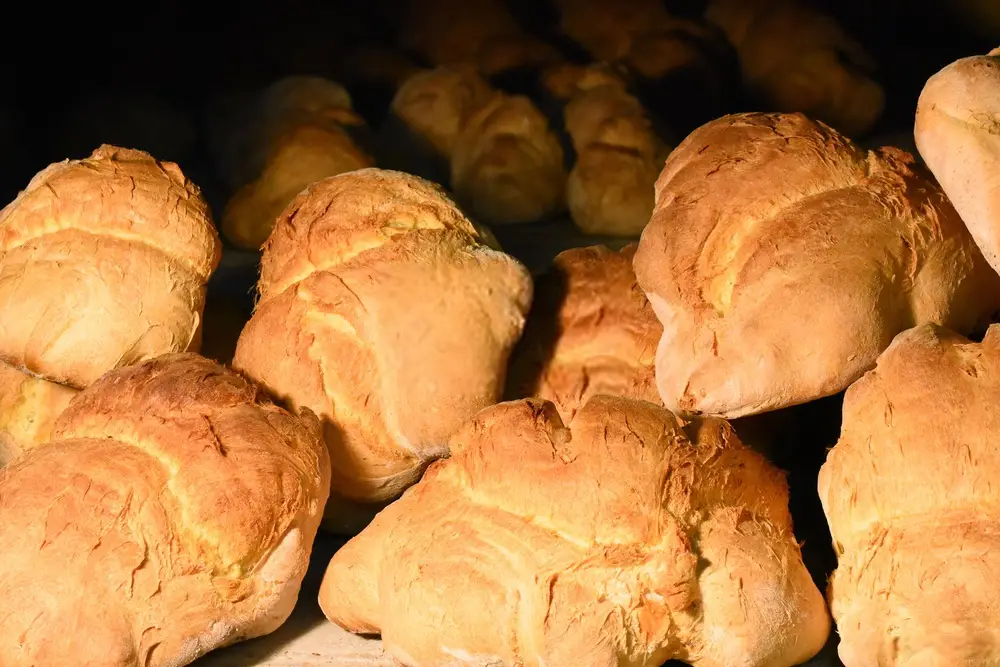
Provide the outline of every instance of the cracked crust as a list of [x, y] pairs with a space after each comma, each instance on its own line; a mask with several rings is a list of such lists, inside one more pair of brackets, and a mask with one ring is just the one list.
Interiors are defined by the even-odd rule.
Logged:
[[988, 55], [965, 58], [948, 65], [928, 80], [919, 98], [916, 115], [914, 136], [918, 150], [950, 199], [993, 268], [1000, 272], [1000, 48]]
[[997, 586], [998, 505], [995, 478], [1000, 456], [996, 443], [1000, 422], [996, 407], [1000, 394], [1000, 326], [992, 325], [981, 345], [937, 326], [927, 325], [902, 332], [879, 358], [876, 367], [848, 389], [844, 403], [842, 434], [820, 471], [818, 487], [838, 555], [838, 568], [830, 579], [829, 596], [841, 637], [840, 656], [847, 667], [918, 664], [939, 665], [988, 664], [996, 660], [998, 642], [995, 630], [1000, 620], [995, 602]]
[[220, 260], [221, 246], [207, 205], [198, 189], [173, 163], [157, 161], [144, 152], [103, 145], [87, 159], [56, 163], [39, 172], [20, 195], [0, 213], [0, 359], [13, 366], [63, 384], [85, 387], [109, 370], [166, 353], [198, 350], [206, 282]]
[[676, 657], [698, 667], [742, 664], [775, 667], [797, 664], [816, 654], [828, 635], [829, 622], [821, 595], [802, 564], [787, 508], [787, 489], [782, 474], [740, 443], [727, 423], [712, 419], [687, 424], [652, 404], [601, 396], [592, 398], [566, 427], [551, 403], [537, 399], [504, 403], [483, 411], [451, 440], [452, 458], [433, 464], [423, 479], [332, 558], [321, 588], [319, 601], [328, 618], [354, 632], [380, 632], [388, 650], [405, 664], [447, 665], [460, 658], [475, 664], [653, 665]]
[[167, 355], [108, 374], [80, 394], [55, 423], [52, 443], [30, 450], [0, 472], [0, 540], [5, 546], [0, 574], [0, 663], [12, 667], [63, 663], [69, 655], [79, 664], [167, 666], [187, 664], [215, 647], [274, 631], [292, 611], [328, 491], [329, 462], [316, 417], [306, 412], [299, 419], [278, 408], [243, 378], [196, 354]]
[[753, 114], [726, 116], [695, 131], [672, 153], [656, 185], [657, 201], [652, 220], [644, 232], [634, 263], [637, 277], [665, 330], [657, 355], [657, 382], [666, 407], [688, 414], [712, 414], [733, 418], [794, 405], [840, 392], [869, 369], [899, 331], [931, 321], [968, 333], [985, 322], [1000, 305], [1000, 278], [989, 267], [942, 191], [900, 150], [888, 148], [866, 153], [830, 128], [798, 114]]
[[528, 323], [511, 366], [508, 394], [510, 398], [536, 396], [553, 402], [563, 420], [569, 422], [592, 395], [606, 394], [660, 403], [654, 379], [654, 354], [662, 329], [645, 296], [638, 286], [631, 266], [637, 245], [631, 244], [617, 252], [603, 246], [567, 250], [557, 256], [550, 271], [536, 281], [536, 293]]
[[260, 284], [261, 300], [238, 342], [234, 364], [291, 405], [308, 407], [321, 417], [333, 463], [333, 497], [326, 516], [331, 528], [352, 530], [352, 513], [364, 522], [365, 511], [338, 502], [377, 503], [390, 500], [415, 481], [429, 462], [447, 452], [447, 438], [476, 412], [500, 399], [509, 352], [520, 335], [531, 299], [531, 279], [524, 267], [508, 256], [483, 245], [485, 240], [439, 188], [414, 176], [370, 168], [320, 181], [297, 198], [281, 217], [264, 251]]

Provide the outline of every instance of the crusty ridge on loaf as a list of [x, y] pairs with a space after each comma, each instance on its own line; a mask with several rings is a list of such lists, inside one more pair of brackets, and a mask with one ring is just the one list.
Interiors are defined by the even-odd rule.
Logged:
[[[238, 344], [234, 364], [293, 406], [308, 406], [324, 419], [326, 441], [333, 458], [333, 496], [364, 504], [389, 501], [417, 479], [428, 462], [446, 453], [448, 438], [465, 420], [500, 398], [509, 353], [521, 332], [532, 295], [530, 276], [520, 263], [486, 245], [487, 241], [436, 186], [411, 175], [369, 168], [323, 180], [299, 195], [282, 214], [264, 251], [259, 288], [261, 299]], [[336, 523], [357, 515], [353, 509], [332, 502], [327, 515], [329, 527], [349, 531], [358, 528]]]
[[907, 153], [889, 147], [867, 153], [827, 126], [797, 114], [750, 114], [727, 115], [696, 130], [672, 153], [656, 185], [656, 204], [651, 222], [643, 234], [634, 264], [638, 279], [665, 329], [657, 356], [657, 382], [666, 407], [690, 414], [707, 413], [733, 418], [801, 403], [840, 392], [865, 372], [898, 332], [917, 324], [935, 322], [963, 331], [973, 331], [1000, 305], [1000, 279], [987, 264], [944, 194]]
[[830, 625], [822, 598], [802, 563], [787, 509], [787, 490], [781, 473], [739, 442], [727, 423], [713, 419], [686, 424], [650, 403], [600, 396], [592, 398], [566, 427], [550, 402], [534, 399], [504, 403], [483, 411], [452, 439], [452, 458], [433, 464], [424, 478], [333, 557], [321, 587], [320, 602], [328, 618], [354, 632], [380, 632], [390, 654], [409, 664], [449, 664], [459, 656], [474, 656], [477, 664], [658, 665], [674, 657], [700, 666], [749, 665], [780, 667], [800, 663], [819, 651]]
[[996, 631], [1000, 618], [997, 602], [1000, 505], [995, 480], [1000, 461], [1000, 413], [1000, 326], [992, 326], [981, 344], [939, 327], [927, 325], [902, 332], [879, 358], [876, 367], [848, 389], [844, 402], [842, 434], [820, 471], [818, 488], [838, 556], [838, 566], [830, 580], [829, 597], [841, 637], [839, 652], [846, 667], [867, 667], [871, 665], [971, 665], [995, 663], [1000, 645]]
[[199, 191], [173, 163], [161, 162], [140, 151], [102, 146], [86, 159], [55, 163], [37, 174], [22, 193], [0, 213], [0, 361], [60, 383], [83, 388], [109, 370], [166, 353], [198, 350], [206, 283], [220, 258], [221, 246], [207, 206]]
[[186, 664], [215, 647], [274, 631], [292, 611], [328, 491], [329, 461], [315, 416], [305, 412], [299, 419], [276, 407], [254, 386], [236, 374], [195, 354], [166, 355], [109, 374], [81, 393], [56, 422], [52, 443], [30, 450], [0, 472], [0, 540], [4, 545], [4, 564], [0, 571], [0, 663], [12, 667], [63, 663], [68, 655], [80, 664], [167, 666]]

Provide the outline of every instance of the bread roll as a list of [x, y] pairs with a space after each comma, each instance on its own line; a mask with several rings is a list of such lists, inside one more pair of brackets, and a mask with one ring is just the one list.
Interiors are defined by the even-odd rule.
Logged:
[[321, 585], [320, 604], [329, 619], [353, 632], [380, 633], [388, 652], [401, 663], [414, 665], [499, 664], [599, 666], [614, 665], [658, 665], [672, 658], [703, 666], [744, 665], [781, 667], [804, 662], [824, 645], [830, 625], [823, 599], [802, 563], [787, 507], [788, 493], [782, 473], [740, 443], [727, 423], [713, 419], [687, 424], [651, 404], [600, 395], [590, 399], [566, 427], [551, 403], [536, 399], [501, 404], [483, 411], [452, 439], [452, 458], [434, 464], [419, 483], [334, 556]]
[[255, 386], [222, 367], [194, 354], [165, 356], [110, 373], [79, 394], [57, 421], [50, 444], [30, 450], [0, 472], [0, 544], [4, 545], [0, 582], [0, 663], [7, 667], [38, 665], [183, 666], [216, 647], [272, 632], [293, 610], [328, 490], [329, 463], [315, 416], [305, 413], [300, 420], [269, 403]]
[[19, 196], [0, 212], [0, 361], [61, 384], [84, 388], [108, 370], [166, 353], [198, 349], [206, 282], [220, 260], [220, 243], [205, 200], [176, 164], [158, 161], [146, 153], [104, 145], [86, 159], [55, 163], [38, 173]]
[[239, 247], [256, 250], [262, 246], [273, 228], [274, 222], [290, 201], [310, 184], [326, 177], [375, 165], [373, 159], [355, 143], [347, 129], [365, 126], [363, 119], [351, 110], [351, 99], [346, 90], [337, 84], [317, 77], [289, 77], [274, 84], [263, 92], [256, 111], [257, 118], [248, 131], [244, 155], [251, 165], [260, 165], [259, 174], [235, 193], [226, 206], [222, 220], [222, 229], [227, 238]]
[[0, 467], [4, 466], [27, 449], [48, 441], [54, 422], [78, 391], [71, 388], [28, 375], [5, 364], [0, 363]]
[[965, 58], [946, 67], [929, 79], [918, 101], [914, 137], [920, 153], [965, 222], [977, 244], [995, 270], [1000, 271], [1000, 119], [1000, 48], [991, 55]]
[[901, 333], [879, 359], [877, 366], [849, 389], [844, 403], [842, 435], [819, 473], [819, 490], [839, 560], [828, 591], [841, 638], [839, 655], [847, 667], [878, 665], [988, 665], [996, 662], [999, 649], [996, 631], [1000, 618], [997, 606], [998, 496], [994, 474], [1000, 463], [1000, 449], [996, 446], [1000, 425], [996, 407], [1000, 397], [1000, 327], [992, 326], [981, 345], [930, 324]]
[[488, 103], [471, 115], [456, 139], [451, 161], [451, 183], [457, 199], [477, 219], [488, 224], [515, 224], [535, 221], [550, 217], [562, 210], [565, 204], [564, 195], [567, 177], [564, 162], [564, 154], [558, 138], [549, 126], [548, 120], [527, 97], [507, 95], [497, 92]]
[[870, 55], [829, 16], [792, 0], [711, 0], [705, 16], [721, 28], [738, 51], [744, 79], [752, 94], [779, 112], [800, 112], [829, 124], [849, 135], [859, 135], [869, 130], [879, 118], [886, 104], [882, 87], [869, 76], [875, 66]]
[[[322, 180], [297, 197], [279, 219], [263, 254], [258, 307], [240, 338], [233, 364], [293, 406], [308, 406], [324, 419], [326, 440], [333, 463], [333, 496], [370, 504], [392, 499], [419, 477], [427, 463], [447, 452], [447, 438], [474, 413], [500, 399], [509, 352], [520, 336], [532, 294], [529, 273], [512, 258], [486, 247], [473, 226], [438, 188], [419, 178], [397, 172], [368, 169]], [[333, 501], [328, 508], [326, 526], [349, 531], [366, 518]]]
[[649, 220], [653, 205], [653, 186], [669, 151], [657, 135], [641, 102], [627, 91], [624, 85], [611, 82], [579, 90], [571, 97], [564, 111], [565, 125], [573, 144], [576, 160], [567, 180], [567, 201], [573, 222], [585, 233], [619, 236], [638, 236]]
[[537, 396], [553, 402], [563, 420], [569, 422], [592, 395], [605, 394], [660, 403], [654, 378], [654, 354], [662, 329], [645, 296], [637, 285], [632, 267], [636, 244], [630, 244], [618, 252], [604, 246], [571, 249], [558, 254], [550, 270], [536, 281], [535, 296], [525, 333], [516, 350], [508, 384], [509, 398]]
[[733, 418], [802, 403], [838, 393], [868, 370], [896, 334], [914, 325], [936, 323], [967, 332], [986, 322], [1000, 303], [1000, 277], [990, 269], [944, 194], [908, 155], [892, 147], [866, 153], [827, 126], [798, 115], [752, 113], [724, 117], [695, 131], [671, 154], [656, 185], [656, 205], [635, 257], [636, 276], [665, 329], [657, 354], [656, 373], [660, 394], [668, 408], [686, 414], [712, 414]]

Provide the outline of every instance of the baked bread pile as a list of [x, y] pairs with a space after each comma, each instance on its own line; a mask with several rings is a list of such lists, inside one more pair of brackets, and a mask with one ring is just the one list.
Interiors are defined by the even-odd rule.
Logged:
[[865, 153], [831, 128], [798, 114], [754, 114], [726, 116], [694, 132], [673, 151], [656, 185], [656, 207], [635, 255], [636, 276], [665, 330], [656, 358], [657, 383], [666, 407], [687, 415], [710, 414], [733, 418], [799, 404], [839, 393], [868, 370], [895, 335], [915, 325], [934, 323], [967, 333], [986, 323], [1000, 305], [1000, 278], [987, 264], [944, 193], [904, 152], [889, 148]]
[[294, 607], [328, 491], [329, 463], [316, 416], [306, 413], [299, 419], [274, 406], [243, 378], [195, 354], [166, 355], [110, 373], [79, 394], [54, 424], [51, 443], [28, 452], [0, 471], [0, 544], [4, 545], [0, 574], [0, 664], [10, 667], [37, 665], [184, 665], [216, 647], [274, 631]]
[[198, 188], [187, 179], [176, 164], [157, 161], [147, 153], [105, 145], [85, 159], [56, 163], [39, 172], [20, 195], [0, 212], [0, 464], [47, 438], [52, 422], [77, 389], [88, 386], [107, 371], [167, 353], [199, 350], [206, 284], [220, 257], [220, 242], [208, 208]]
[[[293, 407], [308, 407], [321, 416], [333, 466], [333, 499], [327, 513], [327, 525], [336, 530], [353, 530], [373, 512], [372, 504], [390, 500], [419, 478], [428, 462], [447, 453], [447, 438], [478, 411], [501, 397], [508, 355], [521, 333], [531, 298], [531, 279], [522, 265], [491, 247], [439, 188], [414, 176], [369, 168], [319, 181], [297, 197], [281, 215], [263, 253], [258, 306], [240, 338], [233, 364]], [[358, 509], [339, 499], [368, 504]]]
[[458, 201], [477, 219], [488, 224], [506, 224], [530, 222], [549, 217], [563, 208], [566, 177], [563, 149], [548, 120], [527, 96], [507, 94], [494, 88], [470, 65], [444, 66], [418, 73], [403, 83], [392, 102], [393, 113], [415, 135], [421, 139], [433, 156], [447, 164], [447, 179]]
[[802, 564], [787, 509], [787, 490], [781, 474], [760, 456], [741, 445], [727, 423], [713, 419], [685, 423], [660, 407], [613, 397], [593, 397], [566, 426], [551, 403], [537, 399], [506, 403], [483, 411], [451, 440], [452, 458], [432, 465], [422, 480], [333, 557], [320, 590], [320, 605], [331, 620], [355, 632], [380, 633], [390, 654], [404, 664], [658, 665], [674, 657], [698, 665], [794, 665], [814, 655], [827, 639], [829, 622], [821, 595]]
[[293, 76], [277, 81], [262, 92], [251, 108], [244, 125], [236, 124], [229, 162], [223, 168], [231, 187], [238, 188], [228, 203], [222, 217], [222, 228], [227, 238], [239, 247], [256, 250], [265, 242], [278, 216], [291, 200], [309, 185], [325, 177], [374, 165], [374, 159], [357, 144], [350, 130], [365, 126], [364, 120], [352, 110], [351, 97], [341, 85], [318, 77]]
[[744, 79], [752, 95], [775, 111], [804, 113], [816, 120], [822, 121], [851, 136], [862, 134], [871, 128], [883, 112], [885, 96], [881, 86], [871, 78], [876, 65], [871, 56], [830, 17], [797, 0], [711, 0], [706, 13], [708, 20], [719, 26], [737, 50]]
[[645, 295], [638, 287], [632, 267], [636, 246], [631, 244], [617, 252], [603, 246], [571, 249], [559, 254], [548, 271], [537, 279], [532, 312], [512, 362], [507, 394], [509, 398], [538, 397], [551, 401], [564, 421], [570, 422], [576, 413], [593, 395], [609, 395], [660, 403], [654, 377], [654, 355], [662, 330]]

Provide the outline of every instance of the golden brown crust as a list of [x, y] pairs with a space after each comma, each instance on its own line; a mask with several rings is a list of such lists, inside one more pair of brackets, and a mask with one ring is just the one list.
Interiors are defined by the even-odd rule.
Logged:
[[563, 420], [569, 422], [591, 396], [602, 394], [660, 403], [654, 379], [654, 355], [662, 329], [645, 296], [637, 285], [632, 266], [636, 245], [630, 244], [618, 252], [603, 246], [566, 250], [557, 256], [550, 271], [536, 281], [536, 292], [528, 323], [511, 367], [508, 394], [510, 398], [536, 396], [553, 402]]
[[579, 92], [569, 101], [564, 112], [566, 129], [572, 139], [577, 158], [567, 182], [567, 202], [574, 223], [585, 233], [625, 236], [638, 236], [649, 220], [653, 208], [654, 184], [669, 150], [653, 130], [648, 116], [640, 101], [617, 84], [595, 87]]
[[28, 449], [48, 441], [54, 422], [78, 390], [28, 375], [0, 362], [0, 468]]
[[913, 664], [967, 665], [988, 663], [997, 653], [995, 592], [997, 587], [998, 504], [994, 481], [1000, 458], [995, 444], [999, 427], [996, 407], [1000, 394], [1000, 327], [993, 325], [980, 345], [936, 326], [927, 325], [902, 332], [879, 358], [877, 367], [849, 388], [844, 403], [842, 433], [819, 475], [819, 491], [840, 560], [828, 592], [841, 635], [840, 655], [847, 667]]
[[[416, 479], [429, 461], [446, 453], [447, 438], [468, 418], [500, 397], [508, 355], [521, 332], [531, 297], [531, 281], [524, 267], [503, 253], [487, 248], [475, 229], [435, 185], [406, 174], [369, 168], [324, 180], [300, 195], [280, 219], [264, 252], [260, 285], [261, 302], [239, 340], [234, 364], [294, 406], [308, 406], [324, 419], [326, 438], [334, 462], [334, 495], [360, 502], [391, 500]], [[333, 505], [327, 511], [332, 522], [338, 509]]]
[[712, 0], [705, 16], [721, 28], [738, 51], [743, 76], [751, 92], [780, 112], [804, 112], [809, 117], [828, 123], [850, 136], [864, 133], [874, 125], [883, 111], [886, 100], [881, 86], [869, 77], [868, 71], [874, 67], [870, 57], [860, 44], [848, 36], [832, 18], [814, 9], [789, 0]]
[[80, 394], [56, 422], [52, 443], [29, 451], [0, 472], [0, 539], [4, 546], [4, 567], [0, 576], [0, 662], [11, 667], [63, 663], [68, 655], [82, 665], [184, 665], [217, 646], [271, 632], [283, 622], [294, 605], [328, 491], [329, 463], [314, 415], [292, 416], [263, 398], [257, 388], [234, 373], [197, 355], [167, 355], [109, 374]]
[[961, 59], [947, 66], [928, 80], [918, 101], [914, 134], [918, 150], [963, 219], [980, 248], [994, 269], [1000, 271], [1000, 49], [995, 54]]
[[101, 146], [88, 159], [55, 163], [37, 174], [22, 193], [0, 213], [0, 360], [60, 383], [84, 387], [108, 370], [162, 354], [197, 349], [206, 282], [220, 259], [220, 243], [207, 206], [197, 187], [185, 178], [176, 164], [157, 161], [144, 152]]
[[469, 118], [455, 142], [451, 165], [451, 183], [457, 199], [478, 219], [488, 224], [514, 224], [535, 221], [549, 217], [563, 208], [566, 176], [563, 150], [558, 138], [549, 126], [548, 120], [527, 97], [496, 93], [492, 99]]
[[787, 510], [787, 489], [781, 473], [741, 444], [725, 421], [707, 420], [685, 425], [668, 412], [649, 404], [605, 396], [592, 398], [566, 428], [551, 403], [539, 400], [515, 401], [484, 410], [452, 439], [452, 458], [434, 464], [420, 482], [333, 557], [320, 590], [320, 603], [328, 618], [354, 632], [380, 632], [390, 654], [406, 664], [451, 664], [457, 660], [486, 664], [649, 665], [675, 658], [702, 665], [793, 665], [808, 659], [822, 647], [830, 627], [822, 597], [802, 564]]
[[656, 185], [657, 203], [634, 260], [637, 277], [665, 329], [657, 360], [657, 382], [666, 407], [686, 413], [718, 414], [732, 418], [801, 403], [839, 392], [863, 374], [897, 333], [916, 324], [935, 322], [966, 332], [985, 322], [1000, 300], [1000, 279], [988, 266], [943, 193], [906, 153], [888, 148], [866, 154], [830, 128], [797, 114], [738, 114], [714, 121], [693, 132], [671, 155]]

